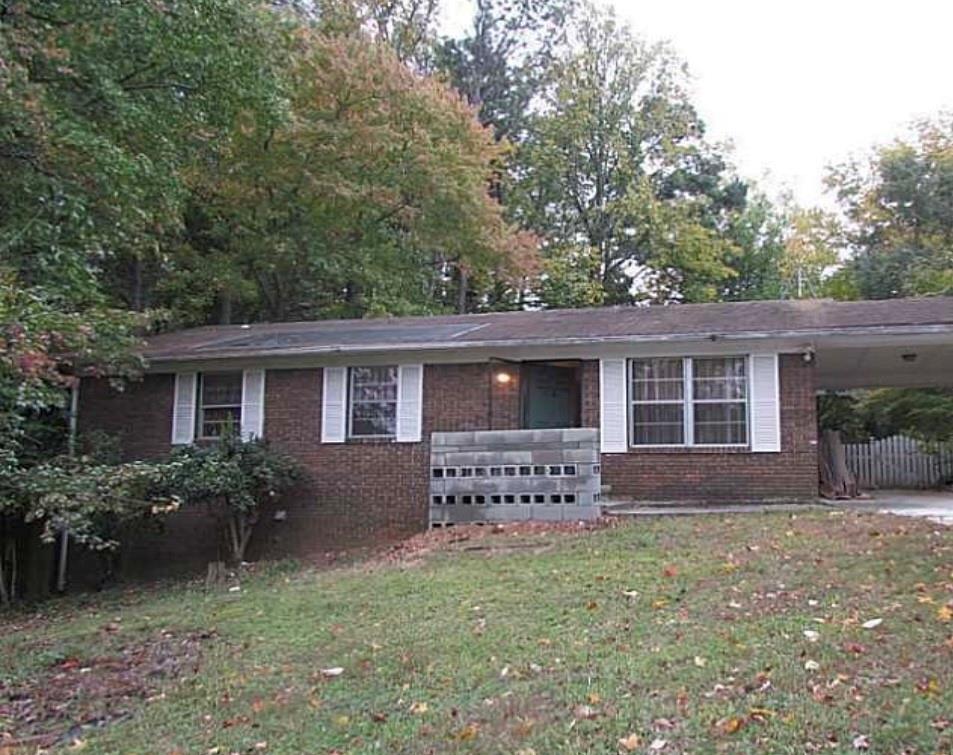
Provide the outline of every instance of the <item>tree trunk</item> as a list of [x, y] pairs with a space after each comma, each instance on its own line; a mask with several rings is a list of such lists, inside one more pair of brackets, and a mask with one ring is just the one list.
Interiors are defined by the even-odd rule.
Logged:
[[469, 275], [465, 268], [459, 266], [459, 282], [457, 308], [457, 314], [466, 314], [467, 310], [469, 287]]
[[846, 464], [846, 456], [839, 430], [823, 430], [821, 439], [819, 453], [820, 494], [826, 498], [841, 499], [858, 497], [859, 493], [856, 479]]

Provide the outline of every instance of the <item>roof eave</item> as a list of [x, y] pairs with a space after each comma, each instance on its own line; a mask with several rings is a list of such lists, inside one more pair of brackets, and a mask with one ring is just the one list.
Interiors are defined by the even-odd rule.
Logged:
[[530, 347], [577, 347], [583, 345], [606, 345], [633, 342], [644, 344], [751, 341], [797, 339], [808, 341], [840, 337], [896, 337], [953, 334], [953, 324], [877, 326], [817, 329], [797, 329], [781, 331], [746, 331], [734, 333], [633, 335], [511, 339], [456, 342], [450, 341], [433, 342], [381, 343], [347, 346], [331, 346], [288, 348], [259, 351], [244, 349], [167, 354], [159, 353], [150, 355], [147, 349], [143, 354], [153, 371], [163, 365], [174, 365], [183, 363], [234, 360], [263, 360], [311, 356], [364, 355], [397, 352], [463, 351], [484, 349], [516, 349]]

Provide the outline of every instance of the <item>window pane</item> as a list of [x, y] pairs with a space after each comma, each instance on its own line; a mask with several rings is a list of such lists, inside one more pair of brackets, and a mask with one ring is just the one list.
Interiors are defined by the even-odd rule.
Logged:
[[650, 359], [646, 360], [634, 360], [632, 364], [632, 401], [682, 400], [684, 394], [683, 371], [683, 363], [681, 359]]
[[226, 372], [216, 373], [202, 373], [201, 378], [202, 389], [201, 402], [203, 406], [219, 406], [223, 405], [240, 406], [242, 402], [242, 372]]
[[396, 403], [360, 403], [352, 406], [352, 426], [351, 431], [353, 436], [388, 436], [396, 434]]
[[636, 404], [633, 408], [633, 445], [675, 445], [684, 443], [684, 428], [683, 424], [684, 410], [683, 404]]
[[215, 438], [230, 434], [236, 434], [240, 431], [241, 407], [230, 407], [228, 408], [201, 409], [201, 437], [210, 438]]
[[693, 395], [696, 400], [742, 399], [747, 395], [746, 367], [746, 361], [742, 356], [733, 358], [719, 358], [693, 359]]
[[694, 443], [699, 444], [735, 444], [742, 445], [747, 443], [747, 407], [745, 402], [736, 402], [732, 403], [703, 403], [694, 405]]
[[397, 397], [397, 386], [394, 382], [393, 384], [354, 384], [352, 392], [352, 399], [357, 402], [364, 401], [396, 401]]
[[397, 379], [397, 366], [383, 366], [381, 367], [360, 367], [352, 368], [351, 372], [352, 378], [352, 385], [392, 383], [396, 385]]
[[350, 369], [350, 434], [355, 437], [366, 436], [394, 436], [396, 432], [397, 392], [398, 371], [396, 366], [382, 366], [380, 367], [358, 367]]

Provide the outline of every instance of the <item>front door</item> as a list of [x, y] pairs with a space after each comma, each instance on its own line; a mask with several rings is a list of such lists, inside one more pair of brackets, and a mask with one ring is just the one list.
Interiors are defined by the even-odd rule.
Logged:
[[570, 428], [580, 426], [580, 402], [579, 369], [577, 365], [558, 365], [546, 363], [524, 363], [522, 370], [522, 417], [524, 429]]

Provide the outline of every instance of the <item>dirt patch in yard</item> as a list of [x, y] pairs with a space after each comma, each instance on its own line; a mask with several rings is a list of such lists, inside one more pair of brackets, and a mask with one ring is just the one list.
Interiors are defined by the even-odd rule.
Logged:
[[441, 552], [474, 552], [484, 551], [491, 554], [518, 552], [531, 552], [550, 548], [561, 538], [587, 533], [620, 525], [621, 520], [617, 518], [602, 518], [594, 521], [558, 522], [527, 521], [510, 523], [457, 525], [452, 527], [435, 528], [394, 544], [372, 560], [372, 564], [405, 564], [418, 562], [430, 554]]
[[[199, 671], [203, 646], [215, 638], [215, 632], [180, 634], [165, 630], [143, 641], [119, 645], [111, 653], [89, 657], [70, 657], [58, 659], [43, 672], [35, 674], [26, 682], [8, 685], [0, 680], [0, 753], [30, 752], [83, 739], [87, 732], [128, 717], [145, 702], [163, 698], [162, 690], [168, 682]], [[117, 629], [107, 624], [102, 631], [108, 635]]]

